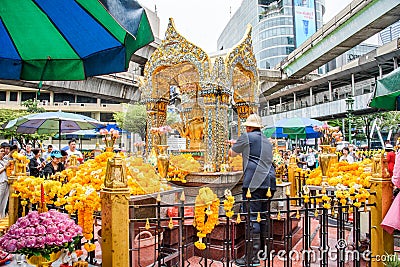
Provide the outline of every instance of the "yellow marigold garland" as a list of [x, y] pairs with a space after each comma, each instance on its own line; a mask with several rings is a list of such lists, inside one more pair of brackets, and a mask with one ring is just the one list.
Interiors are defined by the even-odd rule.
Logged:
[[228, 218], [230, 218], [234, 215], [234, 211], [232, 211], [233, 206], [235, 202], [235, 198], [232, 195], [230, 190], [228, 189], [226, 189], [224, 194], [226, 199], [224, 201], [224, 209]]
[[199, 190], [199, 194], [196, 198], [195, 205], [195, 226], [198, 231], [197, 235], [200, 240], [195, 242], [195, 246], [200, 250], [204, 250], [207, 246], [202, 242], [202, 238], [206, 237], [207, 234], [211, 233], [215, 226], [218, 222], [219, 210], [220, 201], [217, 196], [210, 188], [204, 187]]

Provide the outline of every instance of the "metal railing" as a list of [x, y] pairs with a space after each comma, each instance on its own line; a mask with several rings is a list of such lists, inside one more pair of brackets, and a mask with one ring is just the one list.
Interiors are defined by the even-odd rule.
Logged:
[[[130, 218], [131, 231], [130, 236], [131, 266], [210, 266], [213, 262], [218, 261], [224, 266], [234, 266], [234, 260], [243, 256], [253, 245], [252, 234], [253, 224], [257, 223], [266, 226], [261, 234], [262, 250], [259, 254], [262, 266], [292, 266], [297, 262], [301, 262], [302, 266], [310, 266], [315, 263], [321, 266], [360, 266], [370, 261], [369, 255], [370, 247], [369, 240], [370, 232], [361, 234], [361, 222], [370, 224], [370, 216], [369, 207], [372, 203], [365, 203], [359, 208], [350, 204], [344, 206], [334, 199], [334, 191], [327, 191], [326, 195], [332, 199], [330, 208], [324, 207], [323, 195], [314, 190], [307, 201], [302, 197], [268, 198], [260, 200], [252, 200], [248, 199], [236, 201], [235, 210], [240, 211], [241, 207], [246, 207], [247, 213], [237, 213], [231, 218], [227, 218], [222, 211], [219, 217], [220, 224], [205, 238], [206, 250], [199, 250], [193, 246], [197, 239], [195, 227], [189, 222], [194, 219], [193, 214], [188, 216], [186, 210], [194, 209], [194, 203], [179, 202], [168, 204], [156, 200], [151, 204], [135, 205], [130, 206], [132, 213], [148, 214], [147, 210], [151, 210], [152, 217]], [[260, 214], [250, 212], [249, 208], [252, 201], [265, 202], [268, 209]], [[148, 246], [141, 246], [146, 241], [136, 238], [147, 231], [153, 236], [150, 255]], [[162, 216], [164, 210], [169, 208], [177, 211], [172, 217]], [[284, 207], [274, 204], [284, 201]], [[152, 263], [143, 265], [144, 259]], [[294, 200], [298, 205], [290, 205]], [[247, 252], [247, 258], [252, 256]], [[139, 242], [134, 243], [135, 237]]]

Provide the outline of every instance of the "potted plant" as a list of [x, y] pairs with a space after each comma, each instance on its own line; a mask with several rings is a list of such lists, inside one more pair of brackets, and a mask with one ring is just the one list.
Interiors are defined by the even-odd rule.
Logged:
[[25, 216], [18, 219], [0, 239], [0, 248], [9, 253], [16, 254], [22, 254], [26, 256], [28, 263], [38, 266], [50, 266], [50, 264], [58, 259], [63, 249], [74, 250], [74, 246], [79, 242], [82, 236], [82, 228], [75, 223], [68, 215], [54, 210], [40, 213], [36, 211], [31, 211]]

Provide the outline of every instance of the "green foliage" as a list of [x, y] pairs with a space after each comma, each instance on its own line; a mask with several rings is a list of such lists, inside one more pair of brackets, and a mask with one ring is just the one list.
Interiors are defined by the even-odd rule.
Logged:
[[[18, 111], [7, 109], [0, 109], [0, 125], [5, 126], [7, 123], [9, 121], [28, 114], [28, 112], [24, 111]], [[14, 131], [7, 130], [1, 129], [0, 132], [6, 139], [11, 139], [12, 137], [16, 139], [21, 143], [24, 138], [25, 135], [21, 134], [18, 134]]]
[[[116, 122], [121, 128], [130, 132], [138, 133], [144, 141], [146, 133], [147, 118], [147, 114], [146, 107], [147, 106], [139, 104], [127, 105], [125, 104], [123, 108], [125, 110], [122, 112], [117, 112], [113, 114], [113, 117]], [[175, 123], [180, 121], [180, 117], [178, 113], [174, 112], [167, 112], [166, 125], [172, 125]]]
[[167, 112], [166, 124], [170, 126], [174, 124], [175, 123], [176, 123], [180, 122], [181, 118], [180, 120], [180, 115], [176, 112]]
[[400, 113], [396, 111], [391, 111], [387, 112], [380, 113], [381, 115], [381, 125], [380, 123], [381, 128], [385, 128], [388, 130], [392, 130], [397, 131], [399, 127], [400, 121]]
[[27, 111], [29, 113], [42, 113], [47, 111], [42, 107], [38, 107], [38, 105], [39, 101], [35, 99], [34, 100], [30, 99], [21, 103], [22, 105], [23, 106], [27, 108], [26, 112]]
[[[352, 127], [356, 132], [355, 139], [362, 141], [366, 141], [369, 148], [371, 143], [370, 134], [371, 130], [374, 120], [378, 118], [377, 123], [381, 130], [392, 130], [396, 133], [399, 129], [400, 119], [400, 112], [390, 111], [388, 112], [379, 112], [368, 114], [364, 114], [359, 116], [353, 115], [351, 117], [351, 121]], [[342, 119], [336, 119], [328, 122], [329, 126], [336, 126], [343, 127]], [[345, 132], [347, 133], [349, 122], [349, 118], [345, 118]]]
[[137, 133], [141, 136], [142, 139], [145, 139], [146, 129], [146, 122], [147, 114], [145, 105], [136, 104], [132, 105], [124, 105], [124, 110], [126, 111], [121, 112], [117, 112], [113, 114], [114, 119], [121, 128], [130, 132]]

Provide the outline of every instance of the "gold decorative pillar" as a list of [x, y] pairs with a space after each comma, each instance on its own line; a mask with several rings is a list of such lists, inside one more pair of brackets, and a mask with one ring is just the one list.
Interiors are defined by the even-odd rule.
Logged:
[[217, 122], [217, 113], [215, 105], [216, 105], [216, 90], [208, 90], [203, 92], [202, 90], [201, 95], [203, 98], [205, 109], [205, 166], [209, 166], [207, 167], [214, 172], [217, 171], [217, 167], [216, 160], [217, 155], [216, 152], [217, 148], [214, 142], [215, 142], [216, 138], [215, 139], [217, 126], [216, 124]]
[[246, 102], [237, 102], [235, 106], [236, 106], [238, 117], [238, 135], [239, 137], [241, 133], [245, 131], [245, 129], [242, 125], [250, 114], [251, 114], [249, 104]]
[[126, 168], [125, 163], [118, 153], [113, 158], [108, 160], [105, 181], [105, 186], [101, 192], [102, 216], [102, 256], [103, 266], [120, 267], [129, 266], [129, 204], [130, 192], [127, 183]]
[[371, 267], [384, 267], [384, 262], [375, 260], [377, 255], [380, 259], [388, 254], [394, 254], [394, 243], [393, 236], [386, 232], [380, 225], [392, 203], [392, 183], [387, 170], [387, 161], [383, 154], [374, 155], [373, 162], [373, 177], [371, 180], [372, 185], [370, 192], [372, 193], [368, 201], [370, 203], [375, 204], [371, 208]]
[[[296, 159], [297, 158], [293, 155], [292, 154], [289, 160], [288, 173], [288, 180], [290, 183], [290, 191], [291, 197], [296, 197], [294, 196], [298, 195], [300, 196], [298, 190], [299, 192], [300, 184], [300, 178], [297, 182], [295, 176], [295, 171], [297, 167]], [[295, 201], [292, 201], [292, 204], [295, 204]]]
[[151, 127], [159, 127], [165, 124], [166, 120], [166, 113], [168, 104], [168, 100], [162, 98], [155, 100], [150, 100], [146, 103], [147, 117], [146, 141], [147, 148], [146, 146], [147, 155], [150, 155], [152, 148], [157, 146], [161, 144], [159, 140], [155, 136], [151, 134]]
[[221, 165], [229, 163], [226, 161], [228, 153], [228, 146], [225, 145], [225, 141], [228, 140], [229, 133], [228, 120], [228, 108], [230, 96], [230, 92], [227, 90], [220, 89], [220, 94], [218, 98], [219, 106], [219, 113], [217, 118], [221, 118], [218, 121], [218, 126], [217, 130], [216, 139], [218, 150], [216, 151], [217, 155], [216, 161], [217, 163], [217, 169], [221, 171]]
[[10, 187], [9, 196], [9, 226], [10, 226], [16, 222], [18, 218], [19, 201], [18, 197], [14, 196], [15, 194], [13, 193], [16, 193], [14, 189], [13, 184], [17, 179], [17, 177], [13, 175], [9, 177], [8, 178], [8, 182]]
[[21, 161], [23, 160], [13, 159], [11, 163], [7, 172], [9, 175], [8, 179], [8, 183], [10, 187], [9, 192], [9, 224], [10, 226], [16, 222], [18, 218], [19, 202], [19, 200], [15, 193], [16, 193], [14, 189], [13, 184], [18, 178], [20, 176], [26, 176], [26, 164], [25, 164]]

